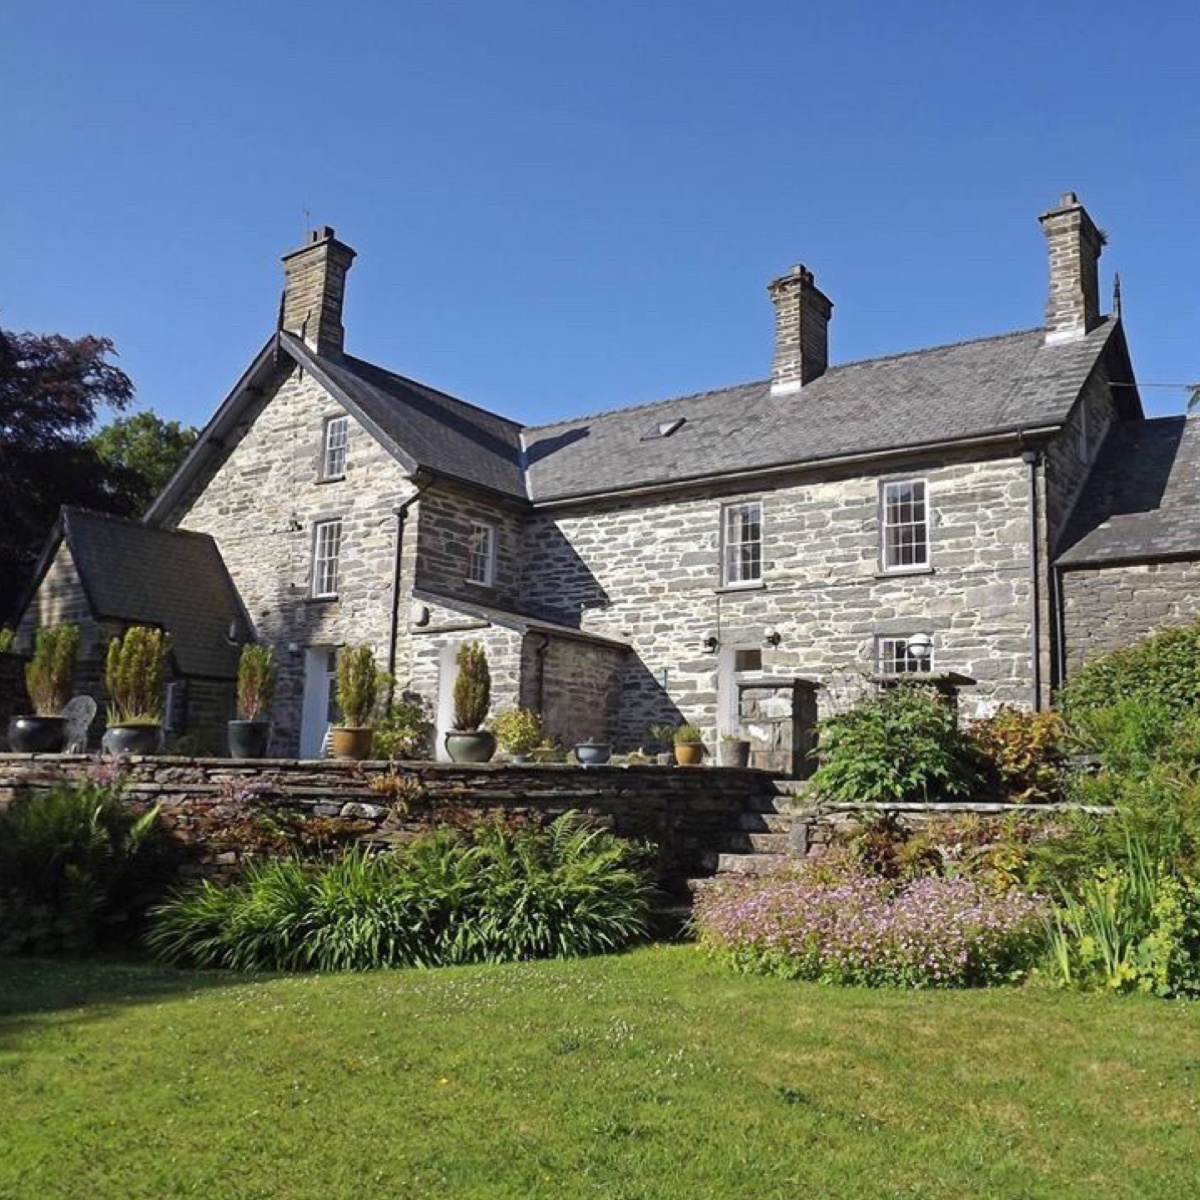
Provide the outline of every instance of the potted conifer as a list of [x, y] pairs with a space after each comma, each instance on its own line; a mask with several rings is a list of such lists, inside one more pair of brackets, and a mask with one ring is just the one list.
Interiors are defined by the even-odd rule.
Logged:
[[238, 719], [228, 722], [228, 739], [231, 758], [239, 759], [256, 759], [266, 756], [271, 734], [269, 714], [275, 691], [275, 669], [272, 650], [268, 647], [249, 643], [243, 647], [239, 658], [237, 680], [237, 705]]
[[16, 715], [8, 723], [7, 735], [10, 748], [17, 753], [57, 753], [62, 751], [66, 738], [66, 720], [60, 714], [70, 697], [80, 638], [78, 626], [70, 623], [64, 623], [48, 628], [40, 628], [35, 631], [33, 656], [24, 669], [26, 688], [34, 709], [34, 715]]
[[363, 644], [355, 646], [347, 646], [338, 654], [337, 669], [337, 697], [344, 723], [331, 729], [332, 749], [335, 757], [360, 761], [371, 757], [374, 736], [373, 722], [383, 677], [377, 667], [373, 651], [369, 645]]
[[110, 700], [107, 713], [107, 729], [102, 742], [104, 749], [114, 754], [154, 754], [160, 746], [164, 708], [167, 659], [170, 647], [169, 635], [162, 630], [143, 626], [130, 626], [122, 637], [110, 640], [105, 665], [105, 684]]
[[461, 645], [456, 658], [458, 673], [453, 689], [454, 709], [454, 729], [445, 735], [445, 747], [452, 761], [459, 763], [484, 763], [489, 761], [495, 753], [496, 737], [491, 731], [483, 728], [490, 706], [491, 679], [486, 653], [480, 642], [468, 642]]

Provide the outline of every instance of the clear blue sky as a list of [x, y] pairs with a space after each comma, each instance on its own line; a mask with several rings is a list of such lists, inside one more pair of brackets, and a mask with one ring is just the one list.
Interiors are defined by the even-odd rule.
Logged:
[[[348, 281], [347, 346], [353, 352], [529, 422], [764, 377], [770, 360], [769, 277], [802, 260], [835, 302], [831, 354], [842, 361], [1040, 324], [1046, 263], [1036, 215], [1073, 187], [1111, 238], [1102, 265], [1106, 305], [1114, 267], [1121, 272], [1135, 366], [1143, 381], [1200, 379], [1200, 5], [1107, 3], [909, 4], [479, 0], [461, 3], [57, 2], [8, 5], [0, 41], [0, 104], [5, 115], [0, 188], [0, 324], [7, 328], [111, 335], [145, 406], [202, 423], [273, 328], [281, 282], [279, 254], [299, 244], [307, 224], [331, 223], [360, 254]], [[1183, 392], [1145, 391], [1153, 412], [1181, 410]]]

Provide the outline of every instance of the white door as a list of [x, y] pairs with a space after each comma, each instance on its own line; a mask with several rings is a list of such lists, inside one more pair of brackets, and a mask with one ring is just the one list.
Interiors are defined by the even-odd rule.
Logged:
[[435, 757], [437, 761], [451, 761], [445, 747], [445, 734], [453, 729], [454, 705], [453, 690], [458, 676], [457, 655], [459, 647], [455, 645], [447, 645], [440, 648], [438, 660], [438, 686], [437, 727], [435, 741]]
[[719, 652], [718, 661], [718, 734], [738, 734], [741, 722], [739, 681], [749, 676], [762, 675], [762, 651], [758, 646], [722, 646]]
[[310, 646], [305, 649], [304, 689], [300, 744], [300, 757], [305, 758], [321, 758], [329, 726], [339, 719], [336, 702], [337, 670], [337, 648], [330, 646]]

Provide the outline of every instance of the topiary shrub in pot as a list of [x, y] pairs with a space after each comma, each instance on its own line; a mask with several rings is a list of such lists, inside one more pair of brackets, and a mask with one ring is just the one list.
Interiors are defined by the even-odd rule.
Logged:
[[674, 750], [677, 763], [682, 766], [702, 766], [705, 749], [699, 728], [686, 722], [674, 730]]
[[495, 753], [496, 737], [492, 732], [483, 728], [490, 707], [491, 679], [486, 653], [480, 642], [467, 642], [460, 647], [456, 660], [458, 671], [453, 690], [454, 708], [454, 729], [445, 735], [445, 747], [452, 761], [459, 763], [487, 763]]
[[161, 744], [166, 678], [167, 657], [170, 649], [170, 637], [164, 630], [132, 625], [122, 637], [110, 640], [106, 658], [105, 683], [110, 699], [107, 714], [107, 729], [102, 743], [104, 750], [114, 754], [155, 754]]
[[527, 762], [531, 753], [542, 744], [543, 732], [540, 717], [531, 708], [511, 707], [498, 712], [489, 725], [495, 734], [500, 747], [515, 765]]
[[17, 715], [9, 721], [7, 733], [9, 745], [15, 753], [57, 753], [62, 751], [66, 737], [66, 720], [59, 715], [70, 697], [74, 676], [80, 636], [78, 627], [70, 623], [63, 623], [49, 628], [40, 628], [35, 632], [33, 656], [25, 668], [26, 689], [33, 705], [34, 715]]
[[271, 734], [269, 715], [275, 692], [275, 668], [272, 651], [269, 647], [253, 644], [243, 646], [239, 659], [237, 679], [237, 705], [238, 719], [228, 722], [228, 737], [230, 756], [236, 759], [256, 759], [266, 756]]
[[333, 727], [331, 734], [332, 749], [335, 757], [360, 761], [370, 757], [373, 744], [373, 721], [384, 676], [377, 668], [373, 651], [369, 645], [346, 646], [337, 657], [337, 700], [343, 716], [343, 724]]

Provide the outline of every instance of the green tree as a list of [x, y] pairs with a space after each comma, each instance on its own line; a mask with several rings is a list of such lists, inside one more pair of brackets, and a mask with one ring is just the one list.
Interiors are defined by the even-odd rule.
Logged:
[[177, 421], [167, 421], [148, 410], [114, 419], [91, 436], [90, 444], [109, 472], [109, 486], [123, 510], [142, 513], [161, 491], [196, 442], [198, 431]]

